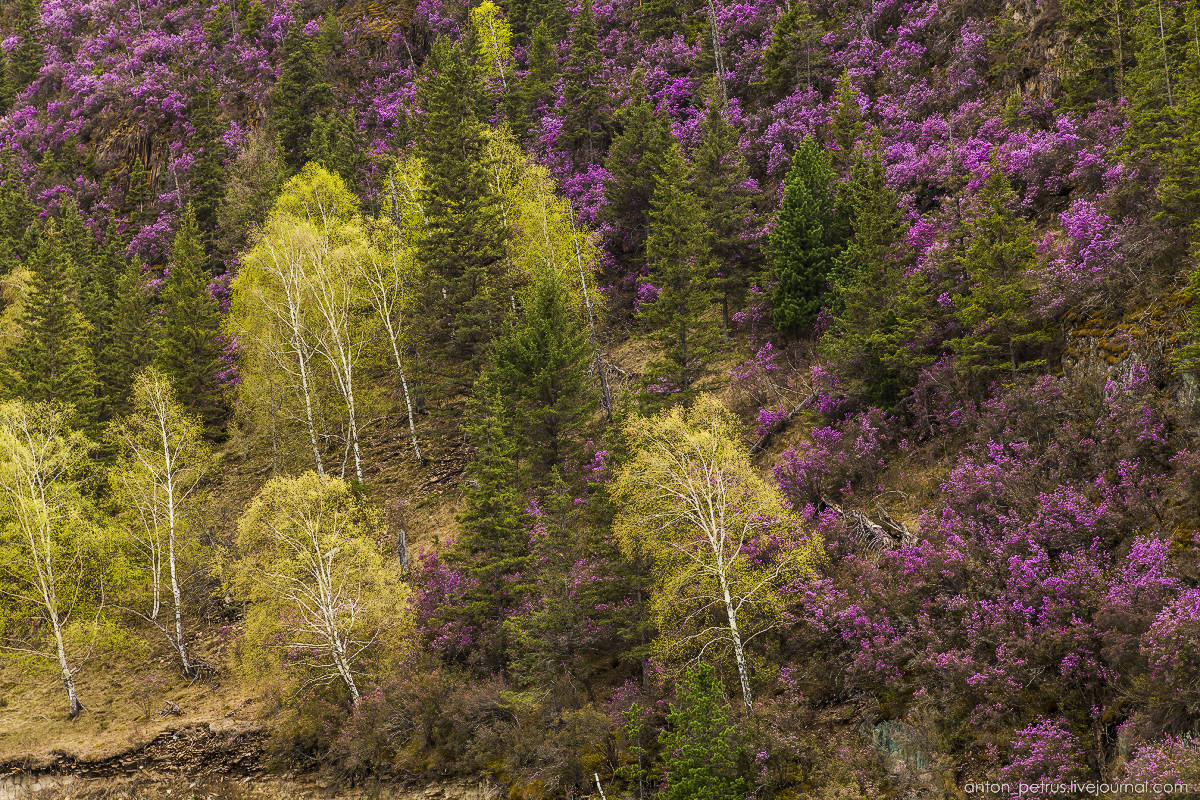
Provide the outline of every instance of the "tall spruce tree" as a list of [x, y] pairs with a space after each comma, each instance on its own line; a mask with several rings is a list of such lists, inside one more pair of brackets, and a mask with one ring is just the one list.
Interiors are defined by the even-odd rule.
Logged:
[[13, 80], [12, 71], [7, 53], [0, 50], [0, 114], [8, 112], [14, 106], [17, 88]]
[[821, 308], [829, 274], [840, 248], [837, 235], [836, 202], [836, 184], [828, 153], [809, 135], [799, 146], [785, 180], [785, 194], [770, 241], [777, 285], [772, 296], [774, 321], [777, 328], [788, 333], [796, 333], [813, 322]]
[[824, 31], [820, 22], [812, 12], [809, 3], [799, 0], [786, 7], [773, 29], [770, 43], [763, 54], [762, 77], [759, 85], [779, 95], [786, 95], [802, 80], [806, 88], [812, 88], [817, 82], [824, 63], [824, 55], [820, 44]]
[[821, 340], [821, 352], [839, 366], [839, 374], [849, 377], [871, 404], [887, 406], [895, 402], [903, 389], [915, 377], [892, 357], [907, 344], [899, 317], [905, 309], [905, 276], [913, 251], [903, 242], [908, 226], [896, 192], [888, 186], [878, 138], [873, 148], [859, 147], [855, 153], [850, 179], [844, 189], [842, 205], [848, 210], [851, 235], [845, 250], [837, 259], [830, 277], [833, 323]]
[[161, 295], [163, 315], [155, 364], [171, 381], [185, 407], [203, 420], [206, 437], [218, 437], [225, 412], [218, 380], [224, 344], [221, 334], [221, 316], [219, 307], [208, 288], [210, 276], [193, 209], [189, 203], [175, 237], [169, 271]]
[[730, 720], [723, 689], [712, 666], [703, 663], [689, 669], [678, 690], [678, 704], [673, 704], [667, 718], [668, 727], [662, 732], [666, 785], [662, 797], [666, 800], [726, 800], [748, 796], [752, 786], [738, 771], [737, 728]]
[[1049, 339], [1044, 327], [1032, 314], [1033, 287], [1026, 272], [1037, 256], [1031, 226], [1013, 212], [1016, 197], [997, 155], [993, 154], [989, 175], [980, 192], [976, 213], [965, 221], [961, 235], [968, 244], [957, 261], [968, 282], [966, 292], [955, 297], [956, 315], [965, 330], [964, 336], [949, 341], [948, 345], [959, 353], [961, 365], [978, 379], [977, 389], [985, 389], [987, 380], [999, 374], [1044, 366], [1039, 347]]
[[658, 176], [650, 214], [650, 231], [646, 248], [651, 271], [646, 281], [657, 288], [657, 298], [642, 311], [659, 341], [660, 358], [651, 363], [647, 371], [648, 400], [669, 393], [689, 403], [697, 393], [700, 381], [708, 372], [710, 358], [718, 337], [716, 322], [707, 318], [715, 302], [712, 260], [701, 201], [689, 190], [688, 168], [678, 144], [667, 151], [664, 165]]
[[703, 209], [705, 227], [708, 232], [722, 306], [722, 321], [726, 332], [730, 329], [731, 304], [739, 302], [761, 270], [760, 240], [762, 231], [755, 217], [754, 202], [755, 196], [746, 161], [740, 149], [738, 130], [726, 120], [727, 108], [716, 80], [710, 80], [706, 86], [707, 112], [701, 126], [701, 141], [693, 156], [691, 186]]
[[563, 106], [565, 110], [561, 140], [570, 151], [577, 164], [594, 164], [606, 145], [608, 125], [602, 114], [604, 87], [598, 76], [602, 61], [597, 42], [597, 31], [592, 9], [592, 0], [583, 0], [572, 27], [568, 57], [563, 73]]
[[24, 89], [34, 80], [41, 68], [44, 57], [44, 46], [42, 41], [41, 4], [40, 0], [20, 0], [18, 13], [14, 33], [19, 39], [17, 46], [12, 50], [9, 59], [12, 83], [16, 92]]
[[679, 8], [680, 4], [672, 0], [640, 0], [637, 7], [636, 19], [638, 36], [645, 42], [650, 43], [660, 38], [669, 37], [682, 30], [682, 21]]
[[605, 163], [610, 176], [604, 182], [605, 205], [601, 212], [603, 221], [611, 225], [617, 259], [630, 270], [640, 269], [645, 259], [645, 245], [650, 226], [651, 202], [654, 196], [666, 153], [674, 140], [667, 123], [656, 114], [653, 105], [641, 94], [622, 115], [623, 131], [614, 142]]
[[80, 308], [80, 293], [73, 265], [62, 249], [56, 220], [46, 223], [36, 250], [29, 262], [32, 279], [20, 322], [21, 338], [11, 351], [5, 371], [12, 396], [35, 402], [54, 402], [72, 405], [81, 416], [90, 421], [94, 409], [96, 373], [90, 347], [90, 327]]
[[280, 139], [284, 164], [293, 172], [299, 171], [308, 160], [308, 149], [312, 139], [314, 120], [332, 106], [333, 92], [326, 80], [318, 40], [306, 33], [304, 24], [297, 18], [291, 24], [283, 45], [282, 56], [283, 63], [278, 83], [271, 90], [274, 123]]
[[858, 90], [853, 86], [848, 70], [843, 72], [838, 82], [835, 95], [837, 107], [832, 115], [829, 127], [829, 141], [837, 147], [831, 157], [832, 162], [838, 175], [845, 175], [852, 165], [857, 142], [863, 137], [865, 130], [861, 109], [858, 103]]
[[346, 112], [328, 111], [313, 118], [312, 133], [308, 148], [308, 159], [322, 164], [330, 171], [336, 173], [349, 185], [354, 186], [359, 180], [359, 172], [366, 160], [354, 113]]
[[11, 157], [7, 156], [0, 160], [0, 275], [7, 273], [17, 264], [22, 263], [32, 252], [37, 243], [38, 229], [35, 224], [37, 209], [29, 198], [27, 191], [27, 183], [22, 178]]
[[506, 652], [503, 621], [531, 590], [530, 579], [517, 580], [528, 571], [529, 561], [526, 505], [518, 491], [518, 469], [515, 444], [511, 434], [512, 412], [492, 376], [485, 372], [476, 383], [467, 417], [469, 438], [476, 454], [467, 469], [469, 481], [465, 484], [466, 510], [458, 518], [462, 535], [448, 559], [473, 579], [474, 586], [465, 592], [455, 613], [480, 630], [479, 645], [484, 666], [494, 669], [504, 667]]
[[434, 349], [443, 389], [452, 394], [469, 387], [484, 362], [494, 331], [498, 331], [504, 316], [502, 297], [496, 290], [502, 283], [507, 232], [498, 209], [498, 199], [491, 191], [485, 148], [485, 131], [476, 113], [482, 105], [482, 87], [460, 45], [443, 38], [436, 42], [427, 64], [427, 76], [419, 89], [419, 101], [424, 114], [424, 135], [417, 148], [425, 164], [425, 182], [421, 196], [429, 231], [419, 244], [418, 257], [428, 276], [425, 287], [426, 335]]
[[123, 212], [127, 214], [127, 218], [132, 225], [137, 226], [141, 224], [150, 195], [150, 177], [140, 156], [138, 156], [130, 170], [127, 189], [123, 207]]
[[[220, 106], [219, 95], [208, 76], [203, 79], [201, 91], [196, 96], [192, 119], [194, 131], [189, 149], [195, 160], [190, 175], [190, 189], [198, 230], [208, 256], [212, 258], [216, 254], [218, 229], [218, 211], [224, 195], [226, 172], [224, 164], [226, 155], [224, 143], [221, 138], [218, 117]], [[222, 263], [214, 260], [214, 264]]]
[[528, 69], [516, 98], [511, 117], [514, 133], [521, 137], [527, 135], [532, 120], [541, 108], [552, 106], [555, 98], [554, 88], [558, 73], [558, 67], [554, 43], [548, 26], [543, 20], [534, 30], [528, 52]]
[[134, 378], [141, 370], [154, 362], [156, 351], [154, 336], [154, 323], [151, 318], [154, 302], [140, 259], [134, 258], [126, 264], [118, 279], [110, 334], [105, 341], [99, 372], [108, 414], [114, 418], [127, 414], [131, 408], [132, 389]]
[[580, 313], [569, 306], [569, 293], [555, 274], [545, 273], [536, 278], [521, 320], [511, 325], [496, 344], [494, 359], [497, 384], [513, 404], [515, 431], [520, 451], [530, 466], [535, 483], [545, 479], [555, 466], [562, 467], [565, 459], [576, 454], [586, 438], [586, 420], [594, 410], [595, 398], [587, 379], [591, 348], [588, 330]]

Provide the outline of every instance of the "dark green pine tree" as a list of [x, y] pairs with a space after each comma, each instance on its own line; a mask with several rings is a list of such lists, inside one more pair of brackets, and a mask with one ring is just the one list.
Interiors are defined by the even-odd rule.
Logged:
[[1066, 0], [1062, 5], [1064, 19], [1074, 34], [1063, 59], [1064, 64], [1062, 84], [1064, 97], [1060, 102], [1074, 110], [1085, 111], [1093, 107], [1097, 101], [1111, 99], [1121, 96], [1125, 71], [1133, 65], [1133, 51], [1129, 35], [1130, 20], [1135, 16], [1128, 0], [1116, 0], [1112, 2], [1096, 3], [1091, 0]]
[[535, 532], [530, 538], [531, 568], [536, 571], [533, 596], [521, 613], [508, 617], [505, 625], [512, 655], [511, 672], [528, 685], [547, 685], [564, 676], [587, 685], [595, 674], [609, 671], [609, 665], [629, 660], [626, 652], [638, 641], [638, 616], [646, 610], [631, 602], [636, 593], [631, 569], [609, 572], [603, 580], [583, 579], [590, 565], [620, 563], [621, 555], [610, 532], [612, 509], [604, 494], [591, 494], [584, 488], [572, 489], [556, 469], [546, 480], [538, 504]]
[[865, 130], [861, 109], [857, 101], [858, 92], [852, 84], [848, 71], [844, 71], [839, 79], [835, 95], [837, 107], [832, 115], [829, 127], [829, 139], [836, 148], [831, 158], [837, 174], [844, 175], [850, 168], [853, 162], [857, 142], [864, 136]]
[[514, 44], [528, 46], [533, 40], [537, 28], [544, 24], [551, 39], [557, 41], [565, 38], [568, 31], [568, 17], [563, 0], [512, 0], [508, 5], [508, 16], [513, 30]]
[[678, 691], [678, 705], [673, 704], [667, 716], [667, 727], [660, 736], [666, 775], [666, 787], [662, 794], [663, 800], [729, 800], [748, 796], [752, 789], [750, 782], [740, 774], [737, 766], [739, 745], [736, 726], [730, 722], [728, 709], [723, 690], [712, 666], [704, 663], [689, 669]]
[[26, 190], [27, 184], [10, 158], [6, 157], [0, 163], [0, 275], [10, 272], [14, 265], [21, 263], [32, 253], [37, 244], [38, 228], [34, 223], [37, 217], [37, 209], [30, 200]]
[[190, 142], [190, 150], [195, 160], [190, 175], [189, 187], [198, 229], [207, 254], [210, 258], [215, 255], [218, 233], [218, 211], [223, 198], [226, 180], [225, 159], [226, 149], [221, 137], [221, 128], [218, 118], [220, 107], [219, 95], [210, 78], [206, 76], [196, 97], [192, 120], [194, 132]]
[[531, 484], [538, 485], [557, 467], [562, 469], [565, 460], [578, 454], [582, 445], [587, 439], [588, 421], [597, 404], [587, 378], [591, 352], [588, 330], [580, 313], [569, 306], [569, 294], [554, 275], [546, 274], [536, 278], [521, 320], [509, 326], [505, 334], [497, 340], [493, 359], [497, 383], [513, 406], [516, 436], [522, 460], [528, 464], [532, 475]]
[[419, 88], [419, 103], [424, 113], [423, 138], [417, 148], [425, 163], [425, 185], [422, 198], [428, 220], [428, 233], [419, 245], [418, 256], [427, 273], [425, 295], [427, 338], [434, 349], [441, 374], [438, 379], [447, 397], [469, 389], [483, 364], [493, 336], [504, 318], [501, 291], [506, 234], [496, 198], [491, 191], [485, 152], [485, 134], [477, 114], [483, 103], [483, 88], [460, 45], [443, 38], [435, 43], [427, 64], [428, 76]]
[[15, 102], [17, 88], [13, 81], [10, 60], [5, 52], [0, 48], [0, 114], [6, 113], [11, 110]]
[[314, 118], [331, 108], [333, 96], [332, 90], [325, 78], [319, 44], [315, 38], [306, 34], [302, 23], [296, 18], [290, 27], [284, 42], [282, 53], [283, 63], [279, 80], [271, 92], [274, 122], [280, 138], [284, 165], [294, 173], [308, 161], [308, 148], [312, 138]]
[[1039, 349], [1050, 337], [1032, 312], [1033, 286], [1026, 273], [1037, 256], [1030, 223], [1016, 216], [1012, 210], [1017, 198], [997, 157], [993, 154], [989, 176], [980, 191], [976, 213], [963, 223], [962, 238], [969, 243], [957, 262], [968, 282], [966, 292], [955, 297], [956, 315], [965, 330], [965, 335], [946, 343], [959, 354], [959, 364], [978, 379], [977, 388], [985, 390], [987, 381], [1002, 373], [1044, 366]]
[[97, 393], [100, 403], [99, 419], [104, 422], [112, 418], [114, 394], [113, 373], [113, 337], [117, 316], [121, 275], [125, 268], [124, 249], [125, 243], [117, 232], [115, 224], [110, 221], [105, 233], [103, 243], [96, 243], [93, 247], [92, 267], [81, 281], [84, 314], [92, 328], [92, 350], [97, 368]]
[[849, 376], [870, 403], [877, 406], [889, 406], [899, 399], [900, 393], [916, 377], [891, 357], [908, 343], [900, 318], [905, 310], [905, 274], [912, 261], [912, 250], [903, 243], [908, 224], [895, 191], [888, 186], [877, 136], [873, 148], [859, 147], [855, 152], [849, 180], [842, 193], [842, 205], [847, 209], [851, 234], [845, 250], [837, 259], [830, 280], [834, 321], [821, 340], [821, 352], [839, 366], [839, 374]]
[[829, 274], [840, 249], [837, 233], [839, 226], [836, 213], [836, 183], [828, 154], [810, 135], [799, 146], [785, 180], [785, 195], [770, 240], [774, 270], [777, 284], [772, 297], [774, 323], [779, 330], [792, 335], [813, 322], [821, 308]]
[[668, 38], [682, 30], [682, 20], [680, 16], [679, 4], [673, 0], [640, 0], [637, 8], [636, 19], [638, 36], [645, 42], [650, 43], [660, 38]]
[[19, 39], [19, 43], [9, 56], [12, 83], [15, 91], [19, 91], [29, 86], [40, 70], [44, 59], [44, 46], [42, 42], [41, 7], [40, 0], [20, 0], [19, 9], [14, 33]]
[[605, 205], [601, 213], [602, 219], [612, 227], [612, 245], [617, 261], [631, 271], [641, 270], [645, 260], [645, 245], [650, 226], [650, 209], [657, 185], [657, 177], [662, 170], [666, 153], [674, 140], [666, 121], [657, 116], [653, 106], [642, 94], [621, 114], [623, 131], [614, 141], [605, 163], [609, 175], [604, 184]]
[[597, 42], [597, 31], [592, 10], [592, 0], [583, 0], [571, 31], [569, 54], [563, 73], [563, 97], [565, 113], [560, 141], [572, 154], [576, 164], [593, 164], [604, 150], [608, 133], [608, 124], [602, 112], [604, 101], [604, 86], [598, 75], [602, 61]]
[[[1128, 101], [1126, 136], [1122, 146], [1127, 161], [1134, 166], [1160, 174], [1157, 197], [1162, 209], [1180, 227], [1191, 225], [1200, 217], [1200, 166], [1195, 162], [1200, 150], [1200, 30], [1200, 10], [1195, 3], [1173, 3], [1162, 0], [1141, 3], [1131, 28], [1131, 46], [1136, 57], [1124, 75], [1124, 95]], [[1136, 202], [1147, 196], [1143, 191], [1130, 198]]]
[[723, 325], [727, 333], [730, 327], [731, 304], [739, 303], [760, 272], [762, 266], [760, 252], [761, 227], [757, 224], [754, 206], [755, 192], [750, 182], [748, 167], [739, 147], [739, 132], [726, 118], [727, 106], [714, 79], [706, 85], [707, 113], [701, 125], [701, 142], [692, 157], [692, 189], [701, 202], [717, 277], [717, 288], [721, 296]]
[[539, 109], [552, 106], [555, 99], [555, 85], [558, 73], [558, 67], [554, 44], [549, 28], [543, 20], [534, 30], [528, 53], [528, 70], [517, 96], [511, 117], [514, 132], [520, 137], [527, 135], [531, 122], [538, 114]]
[[136, 227], [142, 223], [150, 196], [150, 177], [140, 156], [136, 159], [130, 171], [127, 193], [123, 209], [130, 224]]
[[464, 571], [476, 584], [464, 593], [456, 612], [481, 631], [478, 640], [484, 667], [492, 669], [505, 667], [507, 649], [503, 621], [510, 611], [518, 607], [531, 589], [532, 576], [527, 575], [530, 560], [525, 503], [516, 488], [518, 484], [516, 448], [511, 433], [512, 412], [492, 377], [485, 372], [476, 383], [473, 398], [467, 413], [467, 430], [476, 454], [467, 468], [466, 510], [457, 518], [462, 534], [449, 557], [449, 562]]
[[133, 381], [138, 372], [154, 363], [156, 352], [153, 322], [151, 318], [154, 302], [140, 259], [135, 258], [126, 265], [118, 279], [111, 334], [105, 342], [99, 368], [103, 395], [111, 418], [122, 416], [130, 412]]
[[85, 293], [96, 256], [97, 246], [95, 236], [80, 213], [74, 200], [68, 198], [63, 204], [59, 214], [56, 232], [60, 247], [75, 271], [74, 278], [76, 282]]
[[193, 207], [188, 204], [174, 241], [169, 271], [161, 295], [163, 311], [155, 364], [172, 382], [182, 403], [203, 420], [206, 436], [213, 438], [219, 436], [225, 412], [218, 380], [224, 343], [220, 333], [221, 317], [218, 304], [208, 289], [210, 274], [206, 267], [207, 260], [197, 226]]
[[826, 31], [807, 3], [800, 1], [789, 5], [774, 26], [770, 43], [764, 52], [760, 86], [779, 95], [788, 95], [799, 82], [811, 89], [818, 80], [825, 60], [820, 40]]
[[47, 223], [29, 263], [32, 275], [29, 295], [19, 324], [22, 336], [11, 352], [5, 370], [12, 395], [32, 401], [55, 402], [73, 405], [80, 416], [92, 422], [95, 397], [96, 372], [91, 352], [89, 326], [80, 308], [79, 288], [74, 279], [75, 269], [62, 249], [56, 221], [52, 220]]
[[338, 174], [350, 187], [358, 184], [360, 171], [366, 162], [364, 151], [353, 111], [344, 113], [330, 110], [313, 119], [313, 128], [308, 150], [308, 159], [322, 164], [329, 170]]
[[699, 391], [699, 384], [709, 370], [709, 361], [719, 336], [716, 321], [709, 318], [716, 299], [711, 256], [701, 201], [689, 190], [688, 168], [678, 144], [668, 150], [652, 202], [650, 231], [646, 248], [651, 272], [644, 282], [658, 288], [657, 298], [645, 306], [640, 315], [648, 320], [659, 343], [658, 352], [661, 356], [647, 368], [644, 400], [650, 402], [669, 395], [689, 403]]

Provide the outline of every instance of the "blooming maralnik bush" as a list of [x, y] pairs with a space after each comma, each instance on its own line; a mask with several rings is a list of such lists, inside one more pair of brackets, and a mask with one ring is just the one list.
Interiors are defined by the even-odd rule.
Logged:
[[1016, 731], [1011, 746], [1012, 753], [1009, 760], [999, 772], [998, 779], [1002, 784], [1008, 784], [1012, 790], [1009, 796], [1014, 798], [1019, 797], [1017, 787], [1021, 784], [1029, 785], [1045, 783], [1056, 785], [1069, 785], [1086, 777], [1087, 773], [1083, 751], [1075, 734], [1070, 731], [1063, 719], [1041, 718], [1033, 724]]
[[1142, 649], [1149, 661], [1152, 679], [1157, 683], [1177, 702], [1185, 705], [1190, 714], [1200, 707], [1200, 589], [1189, 589], [1164, 607], [1155, 618], [1153, 624], [1142, 638]]
[[1122, 783], [1144, 784], [1149, 786], [1181, 783], [1194, 786], [1200, 783], [1200, 742], [1190, 736], [1170, 736], [1160, 740], [1139, 745], [1125, 766]]

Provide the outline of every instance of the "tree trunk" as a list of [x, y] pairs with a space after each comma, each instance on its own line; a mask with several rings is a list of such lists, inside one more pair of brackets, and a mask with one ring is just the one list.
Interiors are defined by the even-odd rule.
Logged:
[[408, 384], [394, 335], [392, 338], [393, 351], [402, 388], [406, 407], [411, 439], [415, 455], [420, 466], [425, 466], [425, 459], [420, 449], [415, 429], [414, 414]]
[[743, 645], [738, 627], [736, 612], [724, 574], [721, 574], [721, 586], [727, 611], [731, 637], [742, 690], [744, 703], [747, 713], [752, 713], [752, 697]]
[[591, 341], [593, 347], [595, 361], [602, 391], [601, 404], [607, 418], [611, 418], [613, 407], [612, 397], [607, 379], [607, 374], [599, 352], [594, 316], [587, 285], [583, 261], [577, 233], [574, 224], [574, 217], [573, 206], [568, 202], [568, 209], [576, 255], [589, 324]]
[[68, 696], [69, 707], [68, 720], [74, 720], [84, 708], [78, 697], [74, 680], [75, 671], [71, 669], [67, 658], [62, 629], [57, 614], [51, 609], [49, 614], [56, 645], [56, 655], [62, 681]]

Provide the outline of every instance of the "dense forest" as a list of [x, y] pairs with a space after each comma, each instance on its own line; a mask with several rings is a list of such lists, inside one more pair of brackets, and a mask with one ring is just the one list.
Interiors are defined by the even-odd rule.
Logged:
[[6, 757], [39, 746], [16, 736], [27, 719], [70, 735], [187, 713], [179, 691], [239, 691], [255, 699], [273, 769], [315, 771], [341, 785], [485, 776], [504, 798], [748, 798], [961, 796], [969, 785], [1100, 781], [1200, 786], [1200, 271], [1200, 3], [1195, 0], [684, 0], [185, 0], [15, 0], [0, 7], [0, 697]]

